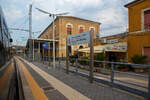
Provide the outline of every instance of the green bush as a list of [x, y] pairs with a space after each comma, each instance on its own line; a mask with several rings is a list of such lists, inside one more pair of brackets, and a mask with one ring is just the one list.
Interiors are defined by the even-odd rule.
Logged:
[[[105, 54], [104, 53], [100, 53], [96, 55], [94, 60], [100, 61], [104, 61], [105, 59]], [[94, 62], [94, 66], [97, 67], [102, 66], [104, 64], [100, 62]]]
[[74, 60], [78, 57], [76, 55], [73, 55], [69, 56], [69, 60], [71, 64], [72, 62], [72, 64], [76, 61]]
[[104, 53], [100, 53], [96, 55], [95, 60], [104, 61], [105, 59], [105, 54]]
[[89, 61], [85, 61], [88, 60], [89, 60], [88, 57], [85, 56], [80, 59], [82, 60], [79, 60], [79, 63], [82, 65], [89, 65]]
[[117, 69], [120, 69], [127, 68], [131, 69], [131, 66], [130, 65], [120, 64], [118, 66], [117, 64]]
[[142, 64], [146, 63], [147, 56], [144, 56], [136, 54], [135, 55], [131, 57], [132, 62], [136, 64]]

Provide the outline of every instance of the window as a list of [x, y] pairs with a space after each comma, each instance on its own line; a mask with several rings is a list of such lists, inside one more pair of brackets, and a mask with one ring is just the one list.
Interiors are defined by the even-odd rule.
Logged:
[[72, 30], [71, 25], [67, 25], [67, 34], [70, 35], [72, 34]]
[[144, 29], [150, 29], [150, 10], [146, 10], [145, 12], [144, 10]]
[[93, 31], [93, 34], [95, 29], [94, 27], [93, 27], [91, 27], [88, 29]]
[[79, 28], [79, 33], [80, 33], [84, 32], [84, 28], [82, 27]]
[[89, 27], [89, 30], [91, 30], [95, 31], [95, 27]]
[[94, 28], [90, 28], [90, 30], [94, 31]]
[[79, 47], [79, 49], [83, 49], [84, 48], [81, 44]]
[[144, 56], [148, 56], [147, 57], [146, 61], [149, 62], [150, 62], [150, 47], [144, 47], [143, 50]]

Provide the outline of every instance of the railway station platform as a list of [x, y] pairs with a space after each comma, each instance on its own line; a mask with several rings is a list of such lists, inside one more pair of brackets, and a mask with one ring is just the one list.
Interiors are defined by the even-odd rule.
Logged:
[[18, 69], [20, 76], [20, 78], [22, 85], [21, 84], [24, 100], [146, 100], [143, 97], [130, 93], [108, 86], [107, 85], [95, 82], [93, 84], [89, 83], [89, 80], [73, 73], [66, 74], [65, 70], [57, 68], [54, 69], [54, 68], [48, 65], [44, 65], [43, 63], [39, 62], [30, 62], [24, 59], [19, 57], [15, 57], [16, 68]]

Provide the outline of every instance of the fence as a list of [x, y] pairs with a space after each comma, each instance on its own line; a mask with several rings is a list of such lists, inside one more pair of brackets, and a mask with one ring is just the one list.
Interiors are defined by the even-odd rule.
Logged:
[[[93, 79], [94, 81], [109, 85], [110, 86], [131, 92], [144, 97], [148, 98], [148, 100], [150, 100], [150, 65], [140, 64], [134, 64], [121, 62], [117, 62], [101, 61], [94, 60], [94, 74]], [[66, 59], [69, 61], [69, 72], [71, 72], [84, 77], [89, 78], [89, 70], [90, 72], [89, 63], [89, 59], [80, 59], [68, 58], [70, 59], [65, 58], [56, 58], [56, 67], [60, 69], [67, 70], [66, 65]], [[52, 65], [53, 57], [43, 57], [42, 60], [43, 63], [46, 64]], [[145, 74], [135, 73], [139, 70], [139, 72], [145, 72]], [[127, 71], [126, 67], [127, 68], [131, 70], [131, 71]], [[124, 68], [124, 70], [120, 70], [123, 69]], [[133, 71], [134, 68], [135, 70]]]

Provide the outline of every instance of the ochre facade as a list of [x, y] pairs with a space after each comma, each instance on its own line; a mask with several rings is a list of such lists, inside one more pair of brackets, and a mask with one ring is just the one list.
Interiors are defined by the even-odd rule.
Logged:
[[129, 25], [129, 32], [127, 37], [128, 45], [128, 61], [131, 61], [131, 57], [136, 54], [143, 55], [144, 55], [144, 48], [149, 47], [150, 47], [150, 30], [149, 28], [147, 29], [144, 28], [144, 11], [150, 10], [150, 0], [138, 0], [133, 3], [125, 5], [128, 9]]
[[[54, 22], [55, 30], [55, 39], [58, 40], [58, 43], [56, 43], [56, 56], [59, 57], [66, 57], [66, 38], [72, 35], [79, 34], [80, 34], [80, 27], [83, 27], [83, 32], [85, 32], [91, 30], [91, 28], [94, 29], [94, 35], [93, 33], [94, 38], [96, 38], [96, 34], [99, 34], [100, 30], [100, 24], [101, 23], [92, 21], [79, 18], [70, 16], [60, 16], [56, 18]], [[43, 32], [39, 37], [40, 38], [53, 39], [53, 24], [51, 23]], [[75, 45], [71, 46], [71, 54], [75, 54], [73, 53], [78, 50], [81, 45], [84, 48], [88, 47], [88, 44], [82, 44], [80, 45]], [[71, 26], [71, 34], [68, 34], [67, 31], [67, 27], [70, 26]]]

